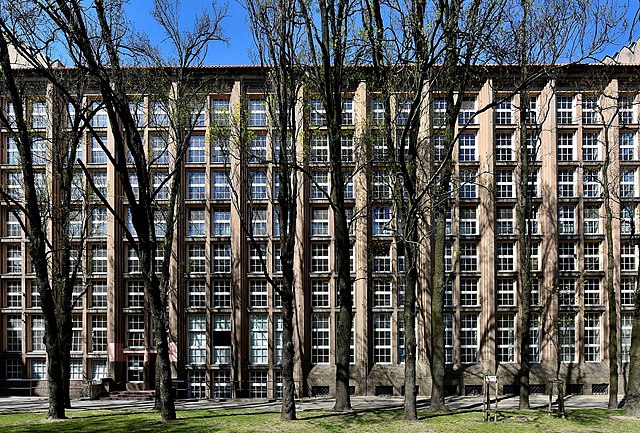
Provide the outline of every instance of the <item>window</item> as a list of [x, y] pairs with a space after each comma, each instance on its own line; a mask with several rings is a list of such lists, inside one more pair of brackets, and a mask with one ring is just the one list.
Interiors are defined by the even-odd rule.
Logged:
[[599, 177], [599, 170], [594, 170], [584, 169], [583, 174], [583, 193], [585, 198], [597, 198], [601, 196]]
[[166, 101], [151, 101], [151, 118], [150, 127], [165, 127], [169, 126], [169, 116], [167, 110], [168, 109]]
[[621, 278], [620, 283], [621, 301], [621, 305], [626, 306], [634, 306], [634, 299], [636, 288], [637, 287], [636, 282], [634, 278]]
[[326, 111], [323, 104], [320, 100], [314, 99], [310, 99], [310, 126], [326, 126]]
[[591, 132], [583, 132], [582, 141], [582, 159], [585, 161], [596, 161], [600, 160], [600, 148], [598, 140], [598, 134]]
[[205, 163], [205, 139], [204, 135], [191, 135], [189, 139], [188, 149], [187, 154], [187, 162], [194, 163]]
[[582, 124], [587, 125], [596, 124], [600, 122], [600, 115], [597, 98], [593, 96], [588, 96], [582, 95]]
[[539, 175], [538, 177], [539, 171], [536, 169], [534, 169], [529, 171], [527, 186], [527, 193], [531, 198], [535, 198], [540, 197], [539, 180]]
[[107, 135], [100, 135], [98, 136], [91, 136], [90, 142], [91, 146], [90, 153], [90, 162], [93, 164], [107, 164], [107, 157], [105, 152], [102, 146], [108, 147], [108, 141]]
[[453, 364], [454, 344], [454, 318], [452, 314], [443, 314], [444, 330], [444, 340], [445, 360], [445, 364]]
[[144, 315], [140, 314], [131, 314], [127, 316], [127, 338], [126, 343], [128, 348], [140, 349], [145, 347]]
[[476, 176], [477, 174], [475, 170], [460, 170], [460, 189], [459, 194], [460, 198], [477, 198], [477, 191]]
[[576, 156], [574, 138], [574, 133], [558, 133], [557, 137], [558, 155], [558, 161], [574, 161]]
[[216, 280], [211, 281], [212, 289], [212, 308], [231, 308], [231, 282], [228, 280]]
[[6, 248], [6, 273], [21, 273], [22, 269], [22, 258], [21, 249], [20, 245], [8, 245]]
[[212, 370], [211, 373], [212, 380], [211, 389], [211, 398], [216, 398], [220, 399], [227, 398], [231, 398], [231, 375], [230, 371], [226, 370]]
[[559, 234], [575, 234], [575, 205], [566, 205], [564, 206], [558, 206], [558, 214]]
[[20, 308], [22, 305], [22, 289], [20, 281], [10, 281], [6, 283], [6, 302], [5, 306], [8, 308]]
[[249, 142], [249, 148], [248, 163], [264, 163], [267, 158], [267, 136], [262, 134], [256, 136]]
[[515, 362], [515, 318], [513, 314], [499, 314], [497, 320], [498, 362], [503, 363], [511, 363]]
[[165, 238], [167, 229], [166, 222], [166, 218], [165, 214], [162, 210], [156, 209], [158, 210], [154, 210], [154, 233], [157, 238]]
[[433, 124], [436, 126], [441, 126], [446, 124], [446, 117], [447, 103], [446, 99], [442, 98], [434, 98], [433, 103]]
[[22, 361], [19, 359], [6, 359], [6, 380], [18, 380], [23, 378], [23, 370]]
[[34, 165], [44, 165], [46, 162], [46, 142], [44, 137], [34, 136], [32, 142], [32, 160]]
[[440, 162], [444, 160], [445, 156], [445, 143], [444, 136], [440, 134], [435, 134], [433, 137], [433, 149], [434, 153], [433, 157], [435, 162]]
[[576, 246], [575, 242], [559, 242], [559, 253], [560, 265], [559, 267], [560, 271], [575, 271], [576, 269], [577, 256], [576, 253]]
[[188, 209], [188, 223], [187, 236], [205, 236], [205, 209], [201, 208], [195, 209]]
[[46, 379], [46, 363], [44, 359], [34, 359], [36, 358], [30, 360], [31, 366], [31, 374], [30, 376], [32, 380], [42, 380]]
[[620, 169], [620, 196], [623, 198], [632, 198], [636, 196], [635, 179], [635, 169]]
[[6, 164], [15, 165], [19, 164], [20, 158], [16, 142], [12, 137], [8, 136], [6, 137], [5, 158]]
[[398, 98], [396, 104], [396, 110], [397, 112], [396, 123], [398, 126], [402, 125], [406, 125], [409, 120], [410, 110], [411, 112], [411, 100], [406, 98]]
[[495, 109], [495, 123], [499, 125], [508, 125], [513, 124], [513, 117], [512, 102], [510, 97], [498, 103]]
[[102, 101], [92, 101], [90, 109], [94, 113], [91, 119], [91, 126], [95, 128], [106, 128], [108, 124], [108, 117], [107, 112], [105, 107], [102, 103]]
[[187, 374], [188, 397], [191, 398], [203, 399], [206, 398], [206, 372], [203, 370], [190, 370]]
[[106, 352], [107, 348], [107, 322], [106, 315], [93, 315], [91, 318], [91, 351], [96, 352]]
[[476, 146], [476, 135], [474, 134], [464, 133], [466, 134], [460, 134], [459, 141], [459, 162], [468, 162], [477, 161]]
[[203, 244], [189, 244], [188, 247], [188, 272], [195, 273], [201, 273], [205, 272], [206, 268], [205, 245]]
[[6, 319], [6, 352], [22, 352], [22, 320], [20, 315], [8, 315]]
[[91, 247], [91, 272], [94, 274], [102, 274], [107, 272], [107, 253], [106, 246], [102, 245], [95, 245]]
[[268, 231], [267, 216], [267, 210], [263, 208], [261, 209], [253, 209], [251, 212], [252, 216], [251, 221], [251, 225], [252, 235], [257, 237], [266, 236]]
[[328, 136], [325, 134], [316, 133], [311, 136], [310, 156], [309, 158], [311, 163], [324, 162], [329, 162], [329, 153]]
[[[168, 142], [165, 135], [151, 135], [151, 148], [152, 154], [151, 156], [152, 160], [151, 162], [155, 164], [168, 164], [169, 162]], [[190, 148], [191, 144], [189, 144], [189, 149], [188, 156], [190, 153]]]
[[597, 271], [601, 270], [601, 264], [600, 241], [584, 241], [584, 263], [585, 271]]
[[530, 247], [530, 262], [531, 270], [534, 271], [539, 271], [540, 269], [540, 242], [531, 242]]
[[460, 305], [469, 307], [478, 305], [478, 289], [477, 285], [478, 281], [477, 279], [460, 279]]
[[515, 189], [515, 185], [513, 177], [513, 170], [496, 170], [496, 198], [514, 198]]
[[630, 362], [630, 357], [631, 339], [633, 319], [633, 314], [623, 313], [621, 316], [621, 360], [624, 364]]
[[249, 394], [250, 398], [267, 398], [268, 376], [268, 371], [249, 371]]
[[255, 171], [250, 173], [251, 199], [254, 200], [263, 200], [268, 198], [267, 193], [267, 177], [266, 172], [262, 171]]
[[379, 363], [386, 364], [391, 363], [392, 360], [391, 355], [392, 351], [391, 336], [392, 332], [391, 323], [391, 314], [374, 314], [373, 317], [374, 363]]
[[354, 125], [354, 121], [353, 98], [346, 97], [342, 99], [342, 125]]
[[214, 209], [212, 212], [212, 236], [219, 237], [230, 237], [230, 211], [226, 209]]
[[372, 211], [372, 236], [389, 236], [392, 234], [391, 223], [391, 209], [388, 205], [383, 207], [374, 207]]
[[221, 164], [228, 164], [230, 159], [229, 151], [229, 147], [230, 141], [228, 136], [217, 135], [217, 136], [211, 135], [211, 151], [212, 163]]
[[392, 285], [390, 280], [379, 279], [375, 279], [372, 283], [373, 283], [373, 300], [372, 307], [383, 307], [388, 308], [392, 306]]
[[312, 314], [311, 333], [311, 360], [312, 364], [327, 364], [330, 360], [330, 331], [329, 314]]
[[576, 338], [576, 320], [575, 313], [560, 313], [560, 326], [559, 330], [560, 336], [560, 358], [561, 362], [575, 362]]
[[619, 118], [620, 124], [625, 125], [636, 123], [634, 113], [634, 96], [618, 96], [618, 102]]
[[[153, 175], [153, 187], [156, 200], [169, 200], [169, 184], [166, 173], [155, 172]], [[191, 179], [189, 179], [189, 186], [191, 189]]]
[[386, 171], [375, 171], [372, 173], [372, 177], [371, 194], [373, 199], [387, 199], [391, 198], [392, 194], [391, 181], [389, 172], [385, 170]]
[[477, 235], [477, 222], [476, 207], [460, 207], [460, 235], [464, 236], [467, 235]]
[[213, 351], [212, 349], [213, 364], [231, 364], [231, 317], [227, 314], [222, 315], [217, 314], [212, 316], [213, 330]]
[[93, 281], [91, 285], [91, 308], [107, 308], [107, 285], [106, 281]]
[[387, 273], [391, 272], [392, 255], [391, 252], [391, 245], [387, 244], [379, 244], [372, 248], [373, 252], [372, 263], [372, 272], [377, 273]]
[[576, 283], [575, 279], [569, 278], [563, 278], [558, 280], [559, 305], [564, 306], [571, 306], [575, 305], [576, 301]]
[[[136, 122], [136, 126], [139, 128], [145, 128], [145, 104], [143, 99], [138, 101], [128, 101], [129, 109]], [[73, 108], [72, 104], [69, 104], [70, 119], [74, 119], [75, 115], [75, 111]]]
[[354, 161], [354, 147], [353, 136], [349, 134], [343, 134], [341, 137], [341, 154], [342, 162], [349, 163]]
[[127, 281], [127, 308], [143, 308], [145, 304], [144, 291], [144, 286], [142, 281]]
[[621, 271], [637, 271], [637, 260], [638, 254], [636, 246], [631, 243], [627, 242], [622, 242], [620, 246], [621, 256], [620, 263], [621, 261]]
[[[600, 296], [600, 279], [596, 278], [586, 278], [583, 285], [584, 293], [584, 305], [601, 305]], [[621, 281], [621, 297], [623, 296], [622, 293], [623, 286]]]
[[311, 213], [311, 236], [329, 236], [329, 208], [312, 208]]
[[513, 133], [509, 132], [510, 133], [495, 133], [495, 147], [496, 161], [514, 161], [514, 154]]
[[405, 332], [404, 319], [399, 315], [397, 322], [397, 349], [398, 363], [405, 363], [405, 345], [406, 337]]
[[231, 273], [231, 245], [227, 243], [228, 244], [213, 244], [212, 248], [211, 261], [211, 268], [213, 273]]
[[107, 235], [107, 208], [93, 208], [91, 212], [92, 213], [91, 226], [91, 232], [92, 236], [99, 237], [103, 237]]
[[498, 306], [515, 306], [516, 281], [512, 279], [501, 279], [497, 281], [497, 300]]
[[213, 98], [211, 101], [211, 124], [218, 126], [225, 126], [229, 125], [230, 115], [230, 103], [228, 98]]
[[496, 244], [497, 258], [497, 271], [502, 271], [513, 272], [514, 270], [515, 255], [514, 254], [514, 245], [515, 244], [511, 243], [500, 242]]
[[249, 319], [250, 321], [250, 333], [249, 338], [250, 358], [249, 360], [250, 364], [268, 364], [268, 323], [266, 315], [250, 315]]
[[635, 143], [635, 137], [633, 133], [625, 132], [619, 134], [620, 158], [621, 161], [632, 161], [637, 160], [636, 148]]
[[496, 235], [510, 235], [514, 234], [514, 220], [513, 216], [514, 210], [512, 207], [498, 207], [496, 210]]
[[44, 341], [44, 334], [45, 330], [43, 317], [40, 315], [35, 315], [31, 317], [31, 351], [36, 352], [42, 352], [45, 350]]
[[141, 272], [140, 264], [138, 256], [136, 250], [131, 246], [128, 247], [127, 262], [127, 273], [137, 273]]
[[202, 365], [206, 363], [206, 315], [188, 315], [188, 363], [193, 364]]
[[621, 235], [626, 235], [635, 234], [635, 225], [636, 221], [635, 214], [636, 212], [635, 205], [627, 205], [621, 206], [620, 215], [620, 229]]
[[460, 109], [458, 116], [458, 124], [462, 126], [469, 124], [475, 124], [476, 122], [474, 117], [476, 112], [476, 101], [475, 97], [463, 97], [461, 104]]
[[459, 260], [461, 272], [477, 272], [477, 243], [460, 243], [460, 256]]
[[194, 100], [191, 110], [191, 114], [190, 118], [191, 126], [196, 127], [205, 127], [205, 104], [200, 101], [195, 102]]
[[204, 200], [206, 196], [206, 192], [205, 191], [206, 187], [205, 172], [188, 172], [188, 198], [191, 200]]
[[249, 266], [248, 273], [263, 273], [263, 259], [266, 267], [266, 260], [267, 248], [266, 244], [258, 244], [257, 248], [254, 246], [250, 246], [249, 253]]
[[461, 323], [460, 334], [461, 342], [461, 364], [471, 364], [477, 362], [478, 350], [478, 333], [477, 314], [462, 314], [460, 319]]
[[566, 198], [575, 197], [576, 172], [572, 169], [568, 170], [558, 170], [558, 197], [562, 198]]
[[21, 237], [22, 233], [22, 229], [20, 225], [20, 221], [12, 209], [6, 209], [5, 232], [6, 237]]
[[249, 282], [249, 303], [250, 307], [255, 308], [268, 308], [268, 285], [266, 281], [259, 280], [259, 281], [253, 280]]
[[311, 280], [311, 301], [312, 307], [317, 308], [326, 308], [330, 307], [330, 294], [329, 281], [325, 280]]
[[557, 124], [569, 124], [573, 123], [574, 115], [574, 96], [558, 96], [556, 100], [556, 104]]
[[373, 125], [379, 126], [384, 124], [385, 114], [384, 100], [380, 99], [372, 98], [371, 101], [371, 121]]
[[215, 200], [229, 200], [231, 196], [231, 191], [230, 186], [228, 180], [227, 173], [223, 172], [212, 172], [212, 198]]
[[328, 193], [329, 189], [329, 181], [328, 172], [324, 171], [315, 171], [311, 173], [311, 199], [314, 200], [321, 199], [325, 199]]
[[532, 363], [536, 363], [540, 362], [540, 340], [541, 334], [540, 317], [538, 313], [534, 312], [530, 314], [529, 341], [529, 361]]
[[329, 244], [311, 244], [311, 271], [316, 273], [321, 272], [329, 272]]
[[[41, 300], [39, 291], [37, 285], [34, 283], [31, 284], [30, 293], [30, 307], [33, 308], [40, 308], [41, 306]], [[82, 306], [82, 300], [80, 300], [80, 306]]]

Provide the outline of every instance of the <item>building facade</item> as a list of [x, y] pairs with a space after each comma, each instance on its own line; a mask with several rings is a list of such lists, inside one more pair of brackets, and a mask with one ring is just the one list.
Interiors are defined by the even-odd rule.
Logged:
[[[634, 235], [640, 197], [640, 150], [638, 146], [640, 87], [636, 65], [581, 65], [534, 85], [529, 112], [533, 128], [528, 140], [535, 151], [529, 183], [534, 208], [529, 221], [534, 282], [531, 330], [532, 392], [544, 392], [549, 381], [560, 374], [573, 394], [607, 392], [609, 339], [603, 175], [610, 179], [614, 262], [621, 374], [626, 373], [634, 298], [638, 277], [639, 255]], [[179, 396], [222, 398], [242, 397], [277, 398], [280, 392], [281, 303], [264, 276], [259, 251], [251, 245], [242, 226], [251, 230], [264, 254], [270, 275], [279, 276], [277, 211], [272, 200], [276, 188], [271, 126], [260, 68], [234, 67], [203, 70], [220, 76], [221, 91], [203, 96], [203, 109], [197, 113], [184, 168], [176, 241], [171, 267], [175, 285], [170, 294], [170, 342], [175, 384]], [[478, 393], [485, 374], [498, 374], [502, 393], [514, 392], [519, 359], [517, 335], [518, 253], [515, 221], [519, 99], [501, 84], [514, 69], [491, 68], [464, 95], [454, 156], [456, 160], [446, 247], [448, 281], [445, 303], [446, 387], [450, 394]], [[392, 184], [384, 149], [373, 138], [385, 115], [379, 95], [364, 78], [349, 88], [343, 102], [343, 162], [350, 177], [345, 193], [351, 224], [354, 303], [351, 384], [357, 395], [398, 395], [402, 393], [404, 350], [404, 252], [393, 210]], [[81, 212], [85, 179], [77, 184], [78, 214], [69, 236], [88, 235], [73, 317], [71, 380], [78, 393], [85, 392], [87, 385], [109, 378], [134, 390], [154, 387], [153, 329], [145, 303], [138, 259], [108, 209], [93, 200], [85, 226]], [[328, 155], [322, 104], [309, 94], [299, 108], [301, 154], [307, 168], [300, 190], [296, 264], [296, 384], [299, 395], [331, 395], [335, 380], [335, 338], [338, 308], [333, 269], [332, 209], [322, 190], [329, 188]], [[0, 388], [8, 392], [45, 392], [44, 326], [24, 236], [10, 202], [1, 202]], [[107, 112], [98, 108], [79, 155], [90, 169], [95, 182], [126, 222], [132, 220], [118, 180], [94, 134], [113, 146]], [[135, 107], [160, 184], [172, 161], [171, 148], [164, 139], [169, 114], [164, 105], [145, 95]], [[37, 95], [28, 101], [33, 129], [44, 137], [33, 148], [43, 190], [53, 187], [46, 147], [53, 102]], [[430, 393], [428, 360], [430, 277], [423, 272], [418, 295], [418, 393]], [[6, 192], [19, 199], [21, 192], [16, 146], [7, 131], [3, 129], [0, 174]], [[438, 128], [446, 102], [435, 88], [424, 103], [424, 123], [437, 158]], [[249, 132], [245, 158], [234, 158], [230, 124], [239, 114]], [[400, 96], [394, 98], [394, 117], [401, 124], [406, 106]], [[425, 239], [421, 261], [426, 271], [430, 264], [429, 241]], [[607, 146], [611, 160], [607, 174], [602, 171]], [[167, 230], [158, 212], [157, 235]], [[99, 104], [99, 95], [86, 97], [86, 105]], [[3, 110], [11, 116], [11, 102], [3, 98]]]

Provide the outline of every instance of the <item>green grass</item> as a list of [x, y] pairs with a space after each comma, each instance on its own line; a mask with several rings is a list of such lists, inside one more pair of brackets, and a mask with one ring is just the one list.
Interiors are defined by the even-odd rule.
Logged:
[[[25, 413], [0, 415], [0, 432], [165, 432], [319, 432], [462, 432], [466, 433], [503, 432], [549, 433], [556, 432], [631, 432], [640, 431], [640, 419], [625, 418], [620, 411], [610, 411], [599, 409], [569, 409], [567, 419], [549, 418], [544, 411], [513, 412], [509, 411], [500, 412], [498, 422], [482, 422], [482, 413], [476, 412], [419, 413], [421, 419], [416, 422], [402, 420], [402, 411], [396, 410], [356, 412], [348, 414], [334, 414], [329, 411], [319, 411], [299, 412], [299, 420], [292, 422], [280, 421], [278, 412], [264, 410], [250, 411], [244, 410], [178, 411], [179, 420], [168, 423], [161, 423], [158, 413], [143, 411], [128, 412], [122, 411], [69, 411], [67, 420], [48, 421], [43, 413]], [[518, 418], [522, 414], [526, 419]]]

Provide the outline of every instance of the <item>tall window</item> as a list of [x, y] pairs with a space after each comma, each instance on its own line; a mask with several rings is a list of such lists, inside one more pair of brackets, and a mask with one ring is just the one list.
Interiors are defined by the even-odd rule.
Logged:
[[589, 198], [598, 198], [601, 194], [600, 187], [599, 174], [599, 170], [583, 169], [583, 191], [584, 197]]
[[263, 200], [268, 198], [267, 179], [266, 172], [262, 171], [254, 171], [250, 173], [251, 200]]
[[636, 246], [632, 243], [626, 242], [622, 242], [620, 246], [620, 266], [622, 271], [637, 271], [637, 259], [638, 255]]
[[226, 237], [230, 236], [230, 211], [227, 209], [214, 209], [212, 213], [212, 236], [219, 237]]
[[311, 211], [311, 236], [329, 236], [329, 208], [313, 208]]
[[144, 286], [142, 281], [127, 281], [127, 308], [144, 308]]
[[200, 237], [205, 235], [205, 209], [201, 208], [196, 209], [188, 209], [188, 227], [187, 232], [188, 236], [196, 236]]
[[249, 317], [250, 323], [249, 348], [250, 348], [250, 364], [268, 364], [268, 321], [266, 315], [252, 315]]
[[503, 363], [511, 363], [515, 362], [515, 318], [513, 314], [499, 314], [497, 320], [498, 358], [498, 362]]
[[354, 113], [353, 98], [347, 97], [343, 97], [342, 102], [342, 125], [354, 125]]
[[311, 360], [312, 364], [327, 364], [330, 360], [330, 331], [329, 314], [312, 314], [311, 335]]
[[189, 139], [188, 149], [187, 156], [187, 161], [191, 163], [205, 163], [205, 139], [204, 135], [191, 135]]
[[230, 364], [231, 360], [231, 318], [229, 314], [218, 314], [212, 315], [213, 329], [213, 346], [212, 355], [214, 364]]
[[20, 245], [8, 245], [6, 248], [6, 273], [12, 273], [17, 274], [22, 272], [22, 258], [21, 249]]
[[188, 315], [188, 363], [193, 364], [202, 365], [206, 363], [206, 315]]
[[476, 122], [475, 118], [476, 108], [476, 101], [475, 97], [463, 97], [460, 108], [460, 111], [458, 117], [458, 124], [460, 125], [475, 124]]
[[131, 314], [127, 316], [127, 348], [131, 348], [140, 349], [145, 347], [144, 315], [140, 314]]
[[540, 318], [539, 314], [534, 312], [530, 316], [529, 339], [529, 362], [536, 363], [540, 362], [540, 345], [541, 329]]
[[211, 281], [212, 291], [212, 308], [231, 308], [231, 282], [228, 280], [222, 280], [216, 279]]
[[206, 268], [205, 245], [203, 244], [189, 244], [188, 247], [188, 271], [192, 273], [201, 273], [205, 272]]
[[496, 235], [512, 235], [514, 232], [514, 216], [513, 218], [514, 210], [512, 207], [498, 207], [496, 210]]
[[90, 143], [91, 143], [90, 156], [90, 162], [93, 164], [107, 164], [107, 157], [105, 152], [102, 147], [102, 145], [107, 146], [108, 144], [107, 139], [107, 135], [100, 135], [98, 136], [91, 136]]
[[495, 120], [496, 124], [501, 125], [508, 125], [513, 124], [513, 113], [511, 97], [498, 103], [495, 109]]
[[599, 123], [600, 119], [600, 115], [597, 98], [593, 96], [588, 96], [582, 95], [582, 123], [586, 125], [595, 124]]
[[266, 103], [265, 99], [261, 98], [250, 98], [249, 101], [249, 127], [263, 127], [267, 126], [267, 110]]
[[267, 216], [267, 209], [263, 208], [259, 208], [257, 209], [253, 209], [251, 213], [251, 228], [253, 236], [261, 237], [266, 236], [268, 231]]
[[590, 132], [583, 132], [582, 143], [582, 159], [585, 161], [595, 161], [600, 160], [600, 148], [598, 140], [598, 134]]
[[445, 364], [453, 364], [454, 356], [454, 318], [452, 314], [443, 314], [444, 334], [444, 340], [445, 360]]
[[324, 171], [313, 171], [311, 174], [310, 199], [314, 200], [321, 199], [325, 199], [329, 191], [329, 176], [328, 172]]
[[556, 100], [556, 104], [557, 124], [569, 124], [573, 123], [574, 115], [574, 96], [558, 96]]
[[473, 313], [466, 314], [462, 314], [460, 318], [461, 328], [460, 327], [461, 359], [461, 364], [469, 364], [476, 363], [478, 359], [478, 331], [477, 314]]
[[152, 135], [151, 140], [152, 162], [156, 164], [168, 164], [169, 162], [168, 142], [165, 135]]
[[619, 96], [618, 99], [619, 120], [622, 125], [627, 125], [635, 123], [634, 102], [634, 96]]
[[601, 264], [600, 241], [584, 241], [584, 265], [585, 271], [597, 271], [601, 270]]
[[[600, 305], [600, 278], [586, 278], [584, 282], [583, 288], [584, 292], [584, 305]], [[622, 293], [622, 281], [621, 283], [621, 291]], [[623, 296], [621, 293], [621, 297]]]
[[105, 245], [95, 245], [91, 247], [91, 270], [92, 274], [102, 274], [107, 272], [107, 251]]
[[93, 315], [91, 318], [91, 350], [94, 352], [106, 352], [107, 348], [107, 324], [106, 315]]
[[459, 141], [459, 162], [469, 162], [477, 160], [476, 145], [476, 134], [464, 133], [466, 134], [460, 134]]
[[560, 362], [575, 362], [576, 342], [576, 318], [575, 313], [561, 313], [559, 318], [560, 322], [559, 332], [560, 346]]
[[515, 185], [513, 177], [513, 170], [496, 170], [496, 198], [515, 198]]
[[512, 279], [501, 279], [497, 281], [497, 298], [498, 306], [515, 306], [515, 293], [516, 281]]
[[575, 197], [575, 193], [576, 173], [574, 169], [565, 170], [558, 170], [558, 197], [563, 198]]
[[205, 172], [188, 172], [188, 198], [191, 200], [204, 200], [206, 196], [206, 187]]
[[310, 99], [310, 126], [322, 126], [326, 125], [326, 111], [321, 101], [316, 99]]
[[213, 125], [220, 126], [225, 126], [229, 124], [230, 114], [230, 104], [228, 98], [213, 98], [211, 101], [211, 121]]
[[574, 161], [576, 156], [574, 138], [574, 133], [558, 133], [557, 140], [558, 150], [558, 161]]
[[559, 234], [575, 234], [575, 205], [567, 205], [565, 206], [558, 206], [558, 216]]
[[388, 308], [392, 306], [392, 285], [390, 280], [382, 279], [374, 279], [373, 282], [373, 307], [383, 307]]
[[267, 136], [263, 134], [259, 134], [252, 139], [249, 144], [249, 163], [264, 163], [267, 158]]
[[319, 244], [315, 243], [311, 245], [311, 272], [318, 273], [323, 272], [329, 272], [329, 244]]
[[446, 116], [447, 104], [446, 99], [442, 98], [434, 98], [433, 103], [433, 124], [436, 126], [440, 126], [445, 125], [446, 121]]
[[391, 223], [391, 208], [388, 206], [381, 207], [374, 207], [372, 213], [372, 236], [388, 236], [392, 234]]
[[465, 272], [477, 272], [477, 243], [460, 243], [460, 257], [459, 261], [460, 265], [460, 271]]
[[632, 198], [636, 196], [635, 177], [635, 169], [620, 169], [620, 196], [623, 198]]
[[576, 251], [576, 246], [575, 242], [570, 241], [566, 242], [559, 242], [559, 267], [560, 271], [575, 271], [576, 269], [577, 258]]
[[572, 278], [563, 278], [558, 280], [559, 298], [559, 304], [562, 306], [571, 306], [575, 305], [576, 301], [576, 280]]
[[311, 304], [313, 308], [326, 308], [330, 307], [330, 301], [329, 280], [311, 280]]
[[621, 161], [633, 161], [637, 159], [637, 156], [635, 142], [635, 134], [628, 132], [623, 132], [619, 134], [620, 158]]
[[223, 172], [212, 172], [212, 198], [215, 200], [229, 200], [231, 196], [231, 191], [230, 186], [228, 180], [227, 173]]
[[460, 284], [460, 306], [478, 306], [478, 289], [477, 285], [478, 281], [477, 279], [461, 279]]
[[373, 125], [383, 125], [385, 117], [384, 100], [376, 98], [372, 98], [371, 103], [371, 121]]
[[382, 363], [386, 364], [392, 361], [391, 355], [392, 351], [391, 337], [392, 333], [391, 320], [391, 314], [374, 314], [373, 317], [374, 363]]
[[249, 282], [249, 303], [250, 307], [255, 308], [264, 308], [268, 307], [268, 282], [261, 280], [253, 280]]
[[496, 244], [496, 256], [497, 261], [496, 265], [497, 271], [503, 271], [510, 272], [514, 271], [515, 258], [514, 251], [514, 244], [509, 242], [500, 242]]
[[211, 265], [211, 269], [213, 273], [231, 273], [231, 245], [227, 243], [221, 244], [212, 244]]
[[477, 198], [477, 189], [476, 178], [477, 174], [475, 170], [460, 170], [460, 187], [459, 194], [460, 198]]
[[624, 364], [630, 362], [631, 335], [632, 331], [633, 315], [628, 313], [623, 313], [621, 316], [621, 360]]
[[31, 317], [31, 351], [36, 352], [42, 352], [45, 350], [44, 341], [44, 334], [45, 330], [43, 317], [40, 315], [35, 315]]
[[620, 283], [620, 289], [621, 305], [626, 306], [634, 306], [634, 299], [636, 288], [636, 283], [635, 278], [621, 278]]
[[496, 161], [514, 161], [514, 154], [513, 133], [509, 132], [510, 133], [495, 133], [495, 143]]
[[460, 207], [460, 235], [464, 236], [467, 235], [472, 236], [477, 234], [477, 207]]

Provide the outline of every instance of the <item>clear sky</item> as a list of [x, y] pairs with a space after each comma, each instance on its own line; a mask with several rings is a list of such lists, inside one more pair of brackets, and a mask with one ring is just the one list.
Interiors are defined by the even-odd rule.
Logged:
[[[252, 38], [248, 28], [245, 10], [237, 0], [230, 0], [227, 4], [227, 16], [222, 23], [228, 43], [218, 42], [211, 43], [205, 65], [246, 65], [254, 63], [250, 59], [249, 51], [252, 45]], [[151, 15], [153, 0], [131, 0], [125, 5], [127, 17], [135, 24], [138, 29], [144, 29], [153, 43], [160, 44], [162, 39], [162, 32]], [[212, 0], [181, 0], [181, 19], [187, 25], [192, 21], [195, 15], [201, 12], [203, 8], [210, 9]]]

